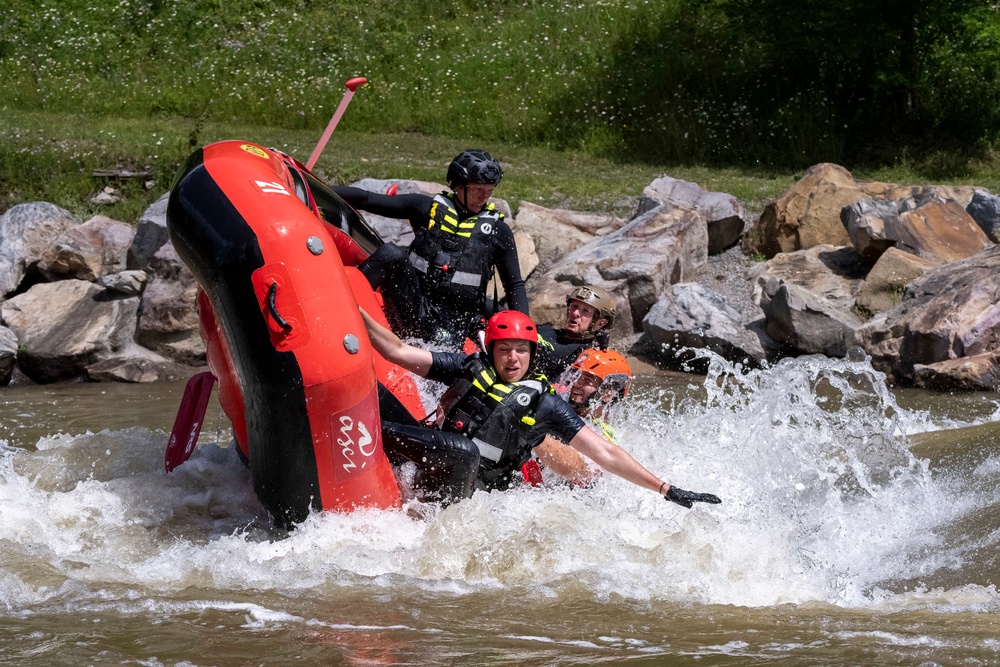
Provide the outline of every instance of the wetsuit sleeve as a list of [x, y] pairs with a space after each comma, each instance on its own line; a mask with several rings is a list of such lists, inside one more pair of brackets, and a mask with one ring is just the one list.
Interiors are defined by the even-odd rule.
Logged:
[[385, 217], [401, 219], [407, 219], [413, 227], [423, 227], [427, 225], [429, 211], [433, 201], [431, 197], [418, 193], [390, 196], [372, 192], [360, 188], [345, 186], [331, 186], [334, 192], [355, 209], [365, 211]]
[[534, 432], [543, 432], [554, 436], [564, 443], [569, 443], [585, 425], [584, 421], [575, 413], [568, 403], [551, 394], [544, 394], [539, 400], [536, 412], [536, 423]]
[[493, 236], [494, 248], [494, 263], [498, 270], [499, 276], [505, 290], [508, 305], [511, 309], [519, 311], [525, 314], [529, 314], [528, 300], [519, 264], [513, 233], [506, 223], [498, 224], [497, 233]]
[[442, 352], [432, 351], [432, 360], [431, 367], [428, 373], [427, 378], [432, 380], [449, 384], [460, 377], [464, 374], [464, 363], [469, 355], [458, 353]]

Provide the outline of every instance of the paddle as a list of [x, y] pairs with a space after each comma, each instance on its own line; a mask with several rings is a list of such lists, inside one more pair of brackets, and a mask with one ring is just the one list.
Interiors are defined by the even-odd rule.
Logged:
[[345, 84], [347, 91], [342, 99], [324, 132], [309, 158], [306, 164], [307, 169], [312, 170], [339, 121], [343, 115], [355, 92], [358, 87], [366, 83], [366, 79], [363, 77], [349, 79]]
[[188, 460], [197, 442], [206, 409], [216, 377], [210, 372], [206, 371], [192, 376], [186, 385], [167, 446], [165, 456], [165, 468], [168, 473]]

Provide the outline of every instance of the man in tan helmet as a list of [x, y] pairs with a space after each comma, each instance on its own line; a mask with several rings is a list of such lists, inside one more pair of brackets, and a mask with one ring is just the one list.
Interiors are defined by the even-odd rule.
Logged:
[[603, 288], [588, 285], [576, 287], [567, 297], [566, 320], [564, 327], [556, 330], [552, 325], [542, 324], [538, 326], [539, 339], [537, 364], [539, 370], [549, 378], [558, 378], [566, 368], [572, 364], [583, 350], [593, 348], [602, 350], [607, 349], [609, 342], [609, 332], [614, 320], [616, 309], [616, 300]]

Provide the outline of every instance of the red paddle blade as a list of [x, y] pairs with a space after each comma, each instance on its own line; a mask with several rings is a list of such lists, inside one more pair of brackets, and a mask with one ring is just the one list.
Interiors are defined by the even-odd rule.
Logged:
[[188, 460], [196, 445], [209, 399], [216, 379], [211, 372], [202, 372], [191, 377], [186, 385], [167, 446], [165, 456], [165, 468], [168, 473]]
[[530, 459], [522, 465], [521, 470], [525, 482], [532, 486], [537, 487], [542, 486], [543, 482], [542, 473], [538, 461], [534, 459]]

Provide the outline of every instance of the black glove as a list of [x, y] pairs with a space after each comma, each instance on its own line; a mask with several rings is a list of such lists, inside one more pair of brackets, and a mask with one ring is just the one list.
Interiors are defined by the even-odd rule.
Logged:
[[713, 494], [705, 493], [698, 493], [685, 490], [675, 486], [671, 485], [664, 496], [666, 500], [676, 503], [686, 508], [691, 508], [694, 502], [703, 502], [713, 504], [721, 504], [721, 499]]

